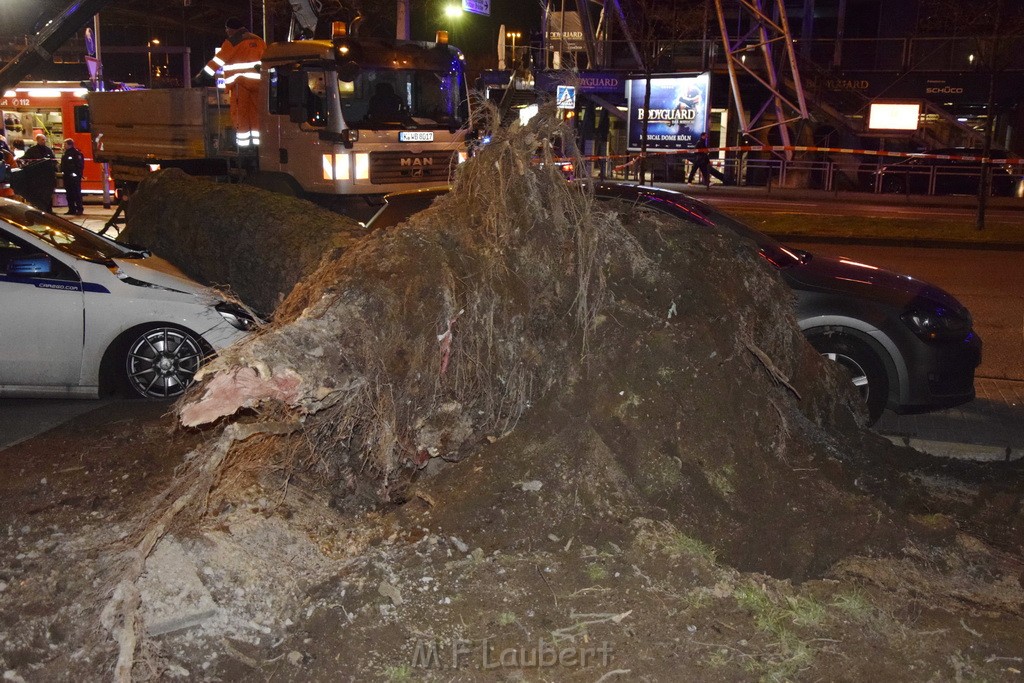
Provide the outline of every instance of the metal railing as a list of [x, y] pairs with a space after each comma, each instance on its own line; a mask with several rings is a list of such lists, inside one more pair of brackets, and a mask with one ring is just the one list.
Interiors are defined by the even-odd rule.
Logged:
[[[914, 164], [884, 159], [873, 161], [846, 158], [842, 160], [758, 158], [741, 155], [734, 157], [712, 159], [712, 165], [724, 175], [731, 184], [750, 187], [764, 187], [767, 191], [782, 188], [912, 195], [976, 195], [983, 167], [981, 163], [964, 163], [953, 166], [934, 164]], [[648, 160], [646, 182], [686, 183], [693, 162], [685, 155], [662, 155]], [[1024, 165], [993, 164], [990, 168], [990, 195], [1024, 197]], [[592, 163], [593, 174], [611, 179], [637, 181], [638, 165], [622, 166], [599, 161]]]

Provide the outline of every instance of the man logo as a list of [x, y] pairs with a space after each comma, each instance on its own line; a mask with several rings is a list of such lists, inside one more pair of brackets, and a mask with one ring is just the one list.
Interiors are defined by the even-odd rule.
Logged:
[[433, 165], [433, 158], [429, 157], [401, 157], [400, 164], [403, 169], [408, 169], [408, 177], [424, 177], [425, 173], [425, 168]]

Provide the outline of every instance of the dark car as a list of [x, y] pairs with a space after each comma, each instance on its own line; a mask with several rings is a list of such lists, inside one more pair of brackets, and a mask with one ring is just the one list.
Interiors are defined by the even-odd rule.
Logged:
[[[882, 192], [943, 195], [958, 194], [977, 195], [984, 151], [978, 148], [947, 148], [934, 150], [927, 153], [952, 157], [947, 159], [923, 158], [914, 157], [870, 167], [869, 173]], [[991, 194], [997, 196], [1017, 196], [1021, 179], [1020, 171], [1004, 161], [1013, 156], [1002, 150], [992, 150], [989, 155], [992, 160]]]
[[[821, 256], [788, 247], [708, 205], [686, 195], [666, 189], [616, 183], [594, 183], [597, 198], [638, 204], [682, 220], [696, 229], [705, 229], [710, 225], [726, 228], [754, 242], [761, 257], [777, 270], [795, 295], [795, 311], [799, 326], [816, 350], [845, 367], [867, 404], [872, 424], [887, 406], [898, 413], [919, 412], [963, 403], [974, 399], [974, 372], [981, 359], [981, 340], [973, 330], [971, 314], [952, 295], [929, 283], [867, 264]], [[447, 187], [388, 194], [385, 205], [367, 225], [373, 230], [392, 226], [429, 206]]]

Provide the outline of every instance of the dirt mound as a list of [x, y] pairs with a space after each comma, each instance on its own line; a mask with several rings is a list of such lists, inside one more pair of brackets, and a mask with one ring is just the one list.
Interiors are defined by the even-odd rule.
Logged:
[[[279, 309], [276, 327], [221, 358], [204, 374], [211, 379], [180, 410], [185, 425], [209, 423], [247, 407], [265, 406], [275, 425], [288, 415], [309, 447], [286, 464], [316, 475], [341, 505], [405, 500], [407, 484], [430, 459], [459, 460], [487, 439], [506, 435], [530, 405], [547, 398], [575, 407], [586, 445], [580, 457], [581, 477], [593, 469], [587, 455], [597, 442], [614, 457], [619, 488], [648, 516], [671, 517], [690, 533], [719, 549], [735, 566], [799, 579], [821, 573], [839, 559], [870, 547], [897, 549], [906, 535], [902, 523], [854, 488], [834, 456], [862, 437], [857, 417], [858, 403], [847, 381], [805, 343], [790, 313], [790, 293], [749, 243], [733, 234], [698, 229], [627, 204], [599, 204], [583, 189], [565, 184], [553, 166], [531, 165], [531, 156], [549, 140], [540, 123], [516, 136], [497, 140], [461, 171], [453, 191], [407, 224], [357, 244], [298, 285]], [[494, 169], [511, 169], [494, 183]], [[241, 459], [265, 458], [265, 445], [255, 454]]]
[[273, 194], [245, 185], [229, 185], [192, 177], [177, 169], [168, 169], [147, 177], [127, 205], [127, 224], [119, 240], [145, 246], [175, 264], [191, 277], [203, 283], [228, 290], [263, 316], [269, 316], [297, 282], [314, 271], [323, 256], [349, 247], [366, 233], [357, 222], [300, 199]]
[[[808, 678], [873, 680], [1009, 676], [1024, 641], [1019, 560], [958, 531], [958, 523], [981, 532], [996, 512], [985, 500], [1019, 500], [1019, 474], [990, 472], [975, 479], [990, 491], [952, 501], [948, 493], [969, 477], [890, 444], [862, 428], [863, 409], [847, 378], [807, 345], [790, 314], [790, 293], [748, 242], [730, 233], [693, 228], [630, 204], [598, 204], [585, 188], [567, 185], [549, 161], [562, 130], [549, 117], [496, 138], [460, 170], [453, 191], [408, 223], [334, 252], [281, 303], [272, 327], [220, 356], [177, 410], [182, 424], [203, 426], [205, 444], [190, 452], [163, 494], [132, 514], [143, 523], [70, 543], [55, 534], [31, 541], [73, 559], [91, 556], [96, 568], [74, 588], [93, 601], [110, 642], [78, 637], [57, 656], [25, 642], [18, 670], [48, 655], [47, 672], [66, 665], [84, 677], [115, 664], [115, 675], [333, 680], [341, 670], [363, 679], [544, 677], [558, 680]], [[78, 602], [67, 614], [80, 621], [86, 608]], [[93, 653], [89, 663], [73, 657], [78, 648]], [[32, 633], [50, 633], [38, 617]]]

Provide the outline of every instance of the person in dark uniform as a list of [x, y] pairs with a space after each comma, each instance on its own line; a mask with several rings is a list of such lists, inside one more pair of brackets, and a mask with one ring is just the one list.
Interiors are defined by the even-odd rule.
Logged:
[[[695, 152], [693, 163], [686, 183], [693, 183], [695, 175], [700, 172], [700, 182], [706, 186], [710, 186], [710, 180], [712, 175], [717, 178], [725, 184], [726, 180], [725, 176], [711, 165], [710, 160], [710, 155], [705, 151]], [[709, 142], [708, 133], [704, 132], [700, 136], [695, 146], [698, 148], [709, 148]]]
[[26, 174], [28, 181], [27, 186], [22, 193], [28, 202], [37, 208], [47, 211], [52, 211], [52, 203], [53, 193], [56, 186], [56, 157], [53, 151], [48, 145], [46, 136], [41, 133], [35, 136], [36, 144], [26, 150], [20, 161], [22, 172]]
[[63, 183], [67, 199], [67, 215], [82, 215], [84, 211], [82, 195], [82, 184], [85, 158], [82, 152], [77, 149], [72, 139], [64, 139], [64, 150], [60, 162], [60, 169], [63, 175]]
[[45, 135], [41, 133], [35, 136], [35, 145], [27, 149], [22, 159], [23, 165], [27, 165], [31, 161], [47, 159], [55, 160], [56, 156], [47, 143], [47, 139]]

